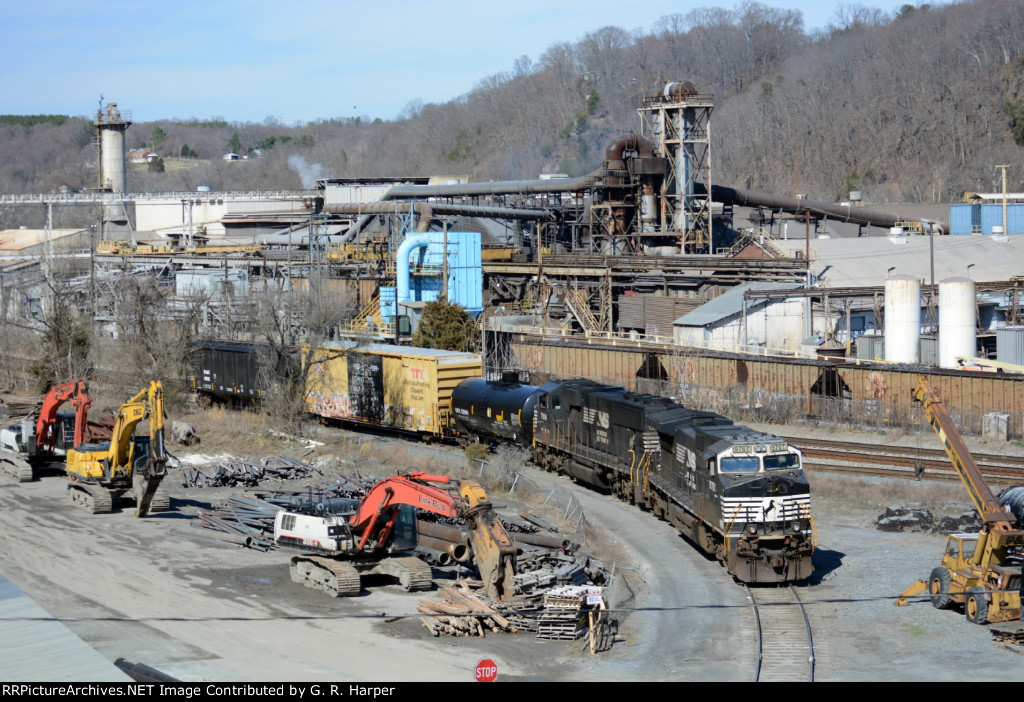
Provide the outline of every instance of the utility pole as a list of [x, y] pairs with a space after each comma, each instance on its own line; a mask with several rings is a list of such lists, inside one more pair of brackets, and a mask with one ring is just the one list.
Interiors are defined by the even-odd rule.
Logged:
[[1001, 169], [1002, 173], [1002, 212], [1003, 234], [1005, 235], [1009, 233], [1007, 229], [1008, 224], [1007, 213], [1007, 168], [1011, 167], [1008, 165], [998, 165], [997, 168]]

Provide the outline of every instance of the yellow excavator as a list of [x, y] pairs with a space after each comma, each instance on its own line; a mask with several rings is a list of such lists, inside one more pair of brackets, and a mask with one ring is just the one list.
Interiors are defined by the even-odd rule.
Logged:
[[[158, 381], [151, 381], [149, 385], [121, 406], [117, 413], [110, 442], [80, 445], [67, 452], [66, 471], [69, 479], [68, 493], [73, 503], [94, 514], [112, 512], [114, 499], [125, 496], [136, 500], [136, 517], [144, 517], [151, 511], [165, 511], [170, 508], [167, 493], [157, 491], [166, 473], [167, 456], [164, 444], [164, 412], [162, 384]], [[149, 435], [135, 435], [138, 425], [149, 419]]]
[[1021, 608], [1022, 569], [1020, 561], [1024, 540], [1024, 533], [1016, 523], [1016, 518], [1000, 504], [988, 486], [947, 410], [924, 378], [920, 378], [913, 389], [913, 398], [923, 403], [927, 420], [938, 435], [953, 465], [967, 490], [985, 526], [978, 534], [950, 534], [939, 566], [933, 569], [927, 581], [920, 580], [903, 592], [896, 605], [908, 604], [906, 598], [928, 591], [933, 606], [942, 610], [962, 604], [967, 621], [979, 624], [1013, 621], [1024, 618]]

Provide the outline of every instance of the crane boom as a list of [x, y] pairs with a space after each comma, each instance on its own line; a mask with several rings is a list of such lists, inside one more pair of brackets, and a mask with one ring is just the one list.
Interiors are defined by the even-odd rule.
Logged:
[[991, 491], [965, 443], [963, 438], [944, 405], [923, 377], [918, 379], [913, 391], [914, 399], [923, 403], [927, 420], [939, 437], [946, 452], [969, 494], [977, 511], [988, 528], [992, 530], [1009, 531], [1013, 529], [1013, 517], [1005, 511]]

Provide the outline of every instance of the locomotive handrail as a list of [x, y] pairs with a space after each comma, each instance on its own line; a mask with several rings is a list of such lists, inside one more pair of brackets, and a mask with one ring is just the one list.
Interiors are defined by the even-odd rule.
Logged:
[[723, 541], [725, 554], [727, 560], [730, 550], [730, 543], [729, 534], [735, 521], [737, 514], [743, 509], [743, 505], [737, 505], [733, 510], [725, 524], [725, 532]]
[[818, 545], [818, 539], [816, 525], [812, 512], [811, 512], [809, 503], [801, 508], [805, 512], [808, 523], [811, 529], [811, 535], [812, 547], [816, 549]]

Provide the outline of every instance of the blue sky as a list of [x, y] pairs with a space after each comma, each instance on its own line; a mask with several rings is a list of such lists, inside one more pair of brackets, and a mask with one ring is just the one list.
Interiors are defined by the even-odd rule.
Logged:
[[[106, 102], [116, 102], [137, 121], [222, 117], [230, 121], [261, 122], [269, 116], [288, 124], [326, 118], [363, 116], [393, 118], [411, 101], [444, 102], [468, 92], [483, 78], [512, 69], [517, 58], [525, 55], [535, 62], [551, 44], [576, 41], [589, 32], [608, 25], [647, 32], [662, 16], [715, 5], [734, 9], [739, 3], [596, 0], [523, 0], [505, 3], [446, 1], [440, 2], [312, 0], [290, 3], [261, 0], [180, 0], [176, 2], [49, 0], [29, 2], [0, 1], [0, 114], [93, 114], [101, 94]], [[835, 19], [839, 5], [808, 0], [761, 1], [762, 5], [801, 10], [807, 30], [822, 28]], [[857, 4], [892, 12], [906, 0], [876, 0]]]

